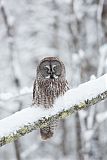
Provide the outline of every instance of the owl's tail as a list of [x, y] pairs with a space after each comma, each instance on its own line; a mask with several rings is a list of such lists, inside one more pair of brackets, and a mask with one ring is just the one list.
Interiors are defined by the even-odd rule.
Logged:
[[53, 126], [49, 126], [45, 127], [41, 129], [40, 130], [41, 138], [44, 140], [46, 140], [52, 137], [53, 137], [53, 135], [54, 131]]

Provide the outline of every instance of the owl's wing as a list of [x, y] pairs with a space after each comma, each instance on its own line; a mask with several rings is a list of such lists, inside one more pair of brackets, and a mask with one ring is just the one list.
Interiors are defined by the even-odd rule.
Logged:
[[36, 80], [34, 81], [33, 90], [33, 101], [35, 99], [36, 91]]
[[34, 81], [33, 90], [33, 103], [31, 104], [35, 104], [35, 100], [36, 92], [36, 80]]

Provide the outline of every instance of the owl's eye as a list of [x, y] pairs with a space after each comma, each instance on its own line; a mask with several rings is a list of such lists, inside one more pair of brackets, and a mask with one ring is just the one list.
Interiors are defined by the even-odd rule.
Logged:
[[61, 66], [60, 65], [56, 65], [53, 67], [54, 73], [56, 76], [60, 76], [61, 74]]
[[41, 73], [44, 78], [47, 78], [45, 77], [49, 76], [49, 67], [47, 66], [43, 66], [42, 70], [41, 68]]
[[49, 62], [47, 61], [44, 62], [44, 61], [40, 63], [39, 67], [39, 71], [44, 78], [47, 78], [49, 75]]
[[49, 67], [48, 66], [44, 66], [43, 68], [45, 73], [49, 73]]

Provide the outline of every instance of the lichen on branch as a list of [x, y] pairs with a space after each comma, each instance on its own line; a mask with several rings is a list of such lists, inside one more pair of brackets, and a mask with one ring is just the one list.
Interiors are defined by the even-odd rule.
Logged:
[[[98, 103], [101, 101], [106, 99], [107, 97], [107, 87], [106, 89], [107, 74], [105, 74], [105, 75], [93, 81], [90, 81], [81, 85], [75, 89], [72, 89], [66, 92], [64, 96], [58, 98], [55, 103], [53, 108], [45, 109], [41, 107], [33, 106], [29, 107], [18, 112], [2, 120], [0, 120], [0, 146], [2, 146], [6, 144], [14, 141], [20, 137], [25, 135], [34, 130], [40, 128], [42, 128], [57, 120], [64, 119], [67, 117], [71, 116], [74, 112], [81, 110]], [[96, 88], [97, 90], [97, 91], [95, 90]], [[92, 87], [91, 89], [89, 88]]]

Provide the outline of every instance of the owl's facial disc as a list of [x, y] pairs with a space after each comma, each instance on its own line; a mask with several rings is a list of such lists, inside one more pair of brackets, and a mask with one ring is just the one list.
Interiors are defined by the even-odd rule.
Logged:
[[52, 67], [51, 63], [48, 67], [48, 65], [44, 66], [44, 69], [47, 70], [47, 74], [45, 78], [50, 79], [57, 79], [59, 77], [55, 74], [55, 70], [54, 70], [56, 66], [57, 65], [53, 65]]
[[56, 60], [51, 60], [53, 61], [45, 61], [40, 64], [40, 71], [42, 76], [47, 79], [53, 79], [51, 80], [58, 79], [61, 75], [62, 71], [61, 67], [61, 63], [60, 62]]

